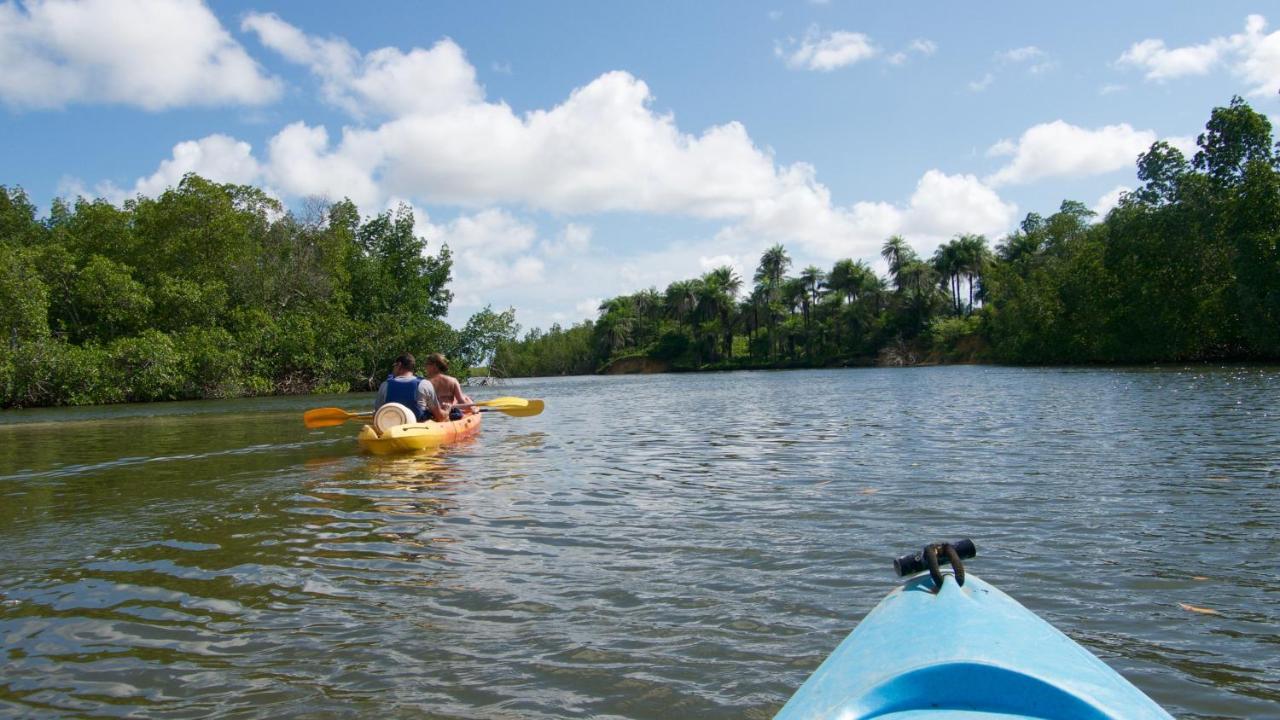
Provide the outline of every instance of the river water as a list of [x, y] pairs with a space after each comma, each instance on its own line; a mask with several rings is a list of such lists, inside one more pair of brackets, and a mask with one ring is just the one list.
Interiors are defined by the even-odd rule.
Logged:
[[1280, 370], [1275, 368], [1047, 369], [939, 367], [519, 380], [475, 394], [542, 397], [548, 410], [534, 419], [489, 414], [479, 438], [436, 454], [381, 459], [358, 454], [354, 425], [309, 432], [299, 422], [303, 408], [335, 404], [362, 409], [369, 396], [286, 398], [0, 413], [0, 716], [611, 718], [768, 718], [895, 582], [890, 560], [931, 540], [973, 537], [980, 553], [968, 566], [1082, 643], [1181, 718], [1280, 718]]

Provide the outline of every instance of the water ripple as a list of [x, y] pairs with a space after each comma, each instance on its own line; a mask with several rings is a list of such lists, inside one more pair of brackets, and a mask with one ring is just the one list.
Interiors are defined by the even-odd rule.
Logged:
[[377, 459], [356, 455], [349, 426], [311, 434], [290, 423], [312, 400], [248, 401], [261, 417], [224, 403], [225, 416], [202, 414], [97, 410], [76, 426], [83, 443], [60, 446], [44, 414], [32, 425], [0, 425], [0, 472], [6, 501], [0, 509], [0, 715], [198, 717], [261, 716], [527, 718], [767, 718], [894, 583], [887, 560], [928, 540], [971, 534], [982, 550], [972, 567], [1097, 653], [1182, 718], [1275, 717], [1280, 695], [1277, 628], [1280, 579], [1274, 565], [1280, 479], [1280, 373], [1269, 368], [1094, 370], [956, 368], [525, 380], [502, 392], [547, 398], [548, 412], [528, 420], [491, 416], [478, 440], [432, 455]]

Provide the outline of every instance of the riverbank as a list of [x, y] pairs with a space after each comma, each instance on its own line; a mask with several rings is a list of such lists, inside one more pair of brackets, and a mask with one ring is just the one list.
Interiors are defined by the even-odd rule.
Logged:
[[860, 367], [915, 367], [945, 365], [999, 364], [992, 361], [987, 344], [977, 335], [968, 335], [951, 342], [946, 347], [918, 342], [895, 342], [881, 349], [879, 353], [835, 358], [794, 358], [779, 360], [761, 360], [753, 358], [737, 358], [708, 363], [694, 364], [641, 355], [629, 355], [610, 360], [593, 373], [564, 373], [585, 375], [589, 374], [612, 375], [674, 373], [719, 372], [758, 370], [826, 369]]

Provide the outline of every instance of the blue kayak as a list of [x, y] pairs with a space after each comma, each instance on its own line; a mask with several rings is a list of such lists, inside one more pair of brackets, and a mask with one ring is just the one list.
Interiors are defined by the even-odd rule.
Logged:
[[916, 576], [891, 593], [874, 608], [798, 690], [774, 720], [875, 718], [879, 720], [997, 719], [1030, 718], [1086, 720], [1172, 719], [1161, 707], [1090, 652], [995, 587], [960, 569], [940, 571], [935, 559], [933, 571], [941, 586], [928, 574]]

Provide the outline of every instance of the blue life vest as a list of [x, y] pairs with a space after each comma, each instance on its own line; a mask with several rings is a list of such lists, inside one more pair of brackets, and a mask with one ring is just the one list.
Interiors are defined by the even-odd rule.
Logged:
[[398, 380], [393, 376], [389, 376], [386, 382], [386, 403], [394, 402], [405, 406], [415, 413], [418, 422], [422, 422], [430, 415], [420, 407], [417, 398], [419, 384], [428, 381], [414, 375], [415, 382]]

